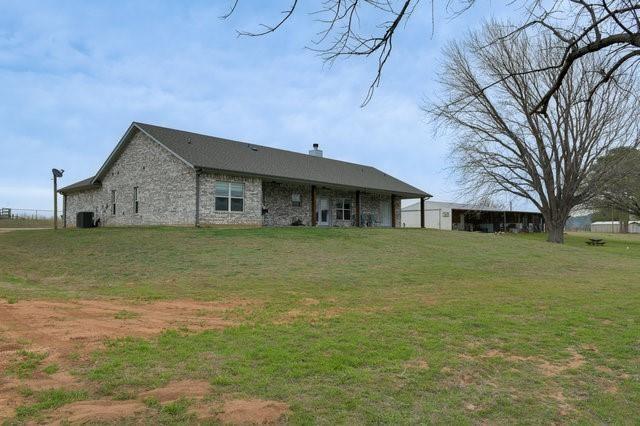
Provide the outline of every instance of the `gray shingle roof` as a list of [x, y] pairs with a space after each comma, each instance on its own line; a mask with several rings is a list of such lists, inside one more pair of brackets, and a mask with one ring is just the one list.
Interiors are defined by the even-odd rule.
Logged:
[[186, 161], [196, 167], [208, 169], [250, 174], [254, 175], [344, 186], [398, 193], [399, 195], [428, 196], [428, 194], [389, 175], [373, 167], [325, 158], [289, 151], [183, 131], [135, 122], [138, 127]]
[[[406, 197], [429, 197], [430, 195], [373, 167], [252, 144], [147, 124], [134, 122], [130, 129], [137, 128], [165, 147], [186, 163], [196, 168], [278, 179], [330, 185], [367, 190], [387, 192]], [[99, 181], [100, 174], [108, 165], [111, 157], [94, 178]], [[123, 140], [127, 138], [128, 131]]]
[[65, 193], [99, 187], [100, 186], [92, 183], [94, 177], [92, 177], [79, 181], [67, 186], [60, 189], [59, 190], [60, 193]]

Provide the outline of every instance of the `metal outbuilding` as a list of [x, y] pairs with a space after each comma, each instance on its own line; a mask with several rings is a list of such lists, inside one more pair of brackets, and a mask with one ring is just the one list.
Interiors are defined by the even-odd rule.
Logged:
[[[608, 233], [620, 233], [620, 221], [598, 221], [591, 223], [590, 228], [591, 232]], [[640, 233], [640, 221], [629, 221], [628, 228], [628, 233]]]
[[[544, 232], [544, 220], [541, 212], [507, 210], [498, 208], [457, 203], [432, 201], [425, 201], [424, 216], [425, 227], [434, 229], [447, 230], [457, 230], [487, 232]], [[402, 227], [420, 227], [420, 204], [416, 203], [402, 208]]]

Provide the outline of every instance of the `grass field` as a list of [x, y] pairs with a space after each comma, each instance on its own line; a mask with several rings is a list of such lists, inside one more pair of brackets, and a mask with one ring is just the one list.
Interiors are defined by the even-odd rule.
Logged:
[[54, 224], [52, 219], [41, 219], [19, 218], [13, 219], [0, 219], [0, 229], [13, 228], [53, 228]]
[[[84, 401], [117, 407], [133, 421], [164, 422], [235, 422], [232, 404], [253, 401], [258, 415], [274, 414], [276, 421], [295, 423], [504, 423], [634, 423], [640, 408], [640, 235], [605, 235], [606, 247], [586, 246], [587, 234], [570, 234], [564, 246], [546, 243], [542, 235], [494, 235], [410, 229], [189, 229], [185, 228], [103, 229], [24, 231], [0, 234], [0, 347], [4, 344], [3, 380], [14, 385], [3, 396], [14, 407], [4, 413], [10, 423], [75, 418]], [[107, 337], [95, 345], [81, 339], [57, 345], [71, 330], [84, 325]], [[168, 397], [157, 389], [179, 389], [181, 383], [194, 390]], [[184, 312], [185, 324], [167, 316], [171, 312]], [[38, 334], [34, 330], [45, 320], [54, 325]]]

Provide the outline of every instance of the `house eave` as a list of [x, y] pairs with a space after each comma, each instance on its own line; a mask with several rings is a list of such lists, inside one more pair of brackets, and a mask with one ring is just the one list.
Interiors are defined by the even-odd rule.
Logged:
[[381, 193], [395, 195], [401, 198], [420, 198], [422, 197], [429, 198], [433, 197], [429, 194], [424, 192], [417, 192], [395, 191], [370, 187], [347, 185], [303, 179], [298, 179], [272, 175], [259, 174], [247, 172], [241, 172], [232, 170], [216, 169], [199, 166], [195, 166], [195, 169], [208, 173], [220, 173], [235, 176], [246, 176], [258, 178], [265, 180], [271, 180], [277, 182], [284, 182], [322, 186], [329, 188], [343, 189], [348, 190], [355, 190], [374, 193]]
[[63, 195], [66, 195], [74, 193], [97, 189], [101, 188], [101, 184], [99, 183], [92, 184], [93, 184], [80, 186], [70, 188], [68, 187], [59, 189], [58, 192], [59, 193]]

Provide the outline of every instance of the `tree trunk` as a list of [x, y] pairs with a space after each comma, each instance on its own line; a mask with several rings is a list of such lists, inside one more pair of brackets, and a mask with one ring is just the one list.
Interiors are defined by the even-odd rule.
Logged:
[[568, 215], [563, 215], [559, 213], [554, 214], [544, 214], [546, 229], [548, 234], [547, 241], [553, 243], [564, 244], [564, 231]]
[[620, 230], [619, 228], [620, 233], [624, 233], [624, 234], [628, 233], [628, 226], [629, 222], [628, 219], [624, 219], [621, 217], [619, 222], [620, 226]]
[[548, 223], [548, 236], [547, 241], [553, 243], [564, 244], [564, 226], [559, 226], [556, 224]]

